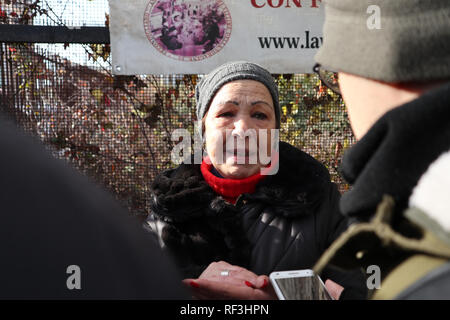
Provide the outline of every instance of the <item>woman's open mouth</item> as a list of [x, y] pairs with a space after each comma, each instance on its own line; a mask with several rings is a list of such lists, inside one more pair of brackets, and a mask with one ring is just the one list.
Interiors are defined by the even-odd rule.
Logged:
[[257, 153], [255, 152], [251, 152], [247, 149], [236, 149], [234, 150], [227, 150], [225, 154], [225, 159], [232, 159], [234, 163], [239, 164], [256, 164], [257, 162]]

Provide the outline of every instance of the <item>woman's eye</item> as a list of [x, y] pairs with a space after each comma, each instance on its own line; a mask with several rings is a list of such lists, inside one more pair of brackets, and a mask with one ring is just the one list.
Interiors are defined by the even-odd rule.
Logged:
[[232, 117], [233, 115], [233, 113], [231, 112], [225, 112], [220, 114], [219, 113], [219, 117]]
[[256, 113], [252, 116], [258, 119], [263, 120], [267, 119], [267, 116], [263, 113], [258, 112]]

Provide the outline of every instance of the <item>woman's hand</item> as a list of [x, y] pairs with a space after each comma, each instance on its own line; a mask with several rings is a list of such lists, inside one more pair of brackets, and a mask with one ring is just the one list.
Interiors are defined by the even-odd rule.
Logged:
[[250, 299], [257, 300], [276, 299], [276, 295], [271, 285], [268, 277], [264, 275], [258, 276], [252, 272], [242, 267], [236, 266], [221, 261], [212, 263], [205, 269], [198, 279], [186, 279], [182, 281], [185, 285], [189, 286], [194, 297], [198, 299], [226, 299], [239, 300]]

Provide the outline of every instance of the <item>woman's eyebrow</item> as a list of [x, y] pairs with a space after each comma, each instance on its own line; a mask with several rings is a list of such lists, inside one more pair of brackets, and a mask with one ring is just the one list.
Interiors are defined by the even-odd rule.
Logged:
[[[222, 101], [218, 103], [218, 106], [224, 106], [222, 105], [232, 104], [238, 106], [240, 105], [240, 103], [236, 101], [232, 100], [228, 100], [226, 101]], [[258, 104], [262, 104], [268, 106], [268, 107], [273, 108], [274, 107], [267, 102], [262, 100], [258, 100], [251, 103], [251, 106], [258, 105]]]
[[252, 102], [251, 105], [253, 106], [259, 104], [264, 104], [270, 107], [271, 108], [273, 108], [272, 105], [271, 105], [265, 101], [260, 100], [258, 101]]
[[237, 106], [239, 106], [239, 102], [233, 100], [230, 100], [226, 101], [222, 101], [217, 104], [221, 106], [224, 105], [229, 104], [233, 104]]

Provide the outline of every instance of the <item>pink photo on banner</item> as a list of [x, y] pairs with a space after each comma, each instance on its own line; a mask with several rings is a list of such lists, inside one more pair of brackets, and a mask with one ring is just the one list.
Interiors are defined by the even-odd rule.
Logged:
[[144, 27], [146, 35], [152, 45], [161, 53], [171, 58], [182, 61], [198, 61], [211, 57], [222, 49], [228, 41], [231, 35], [232, 25], [232, 21], [230, 13], [225, 3], [221, 0], [151, 0], [147, 5], [144, 16]]

